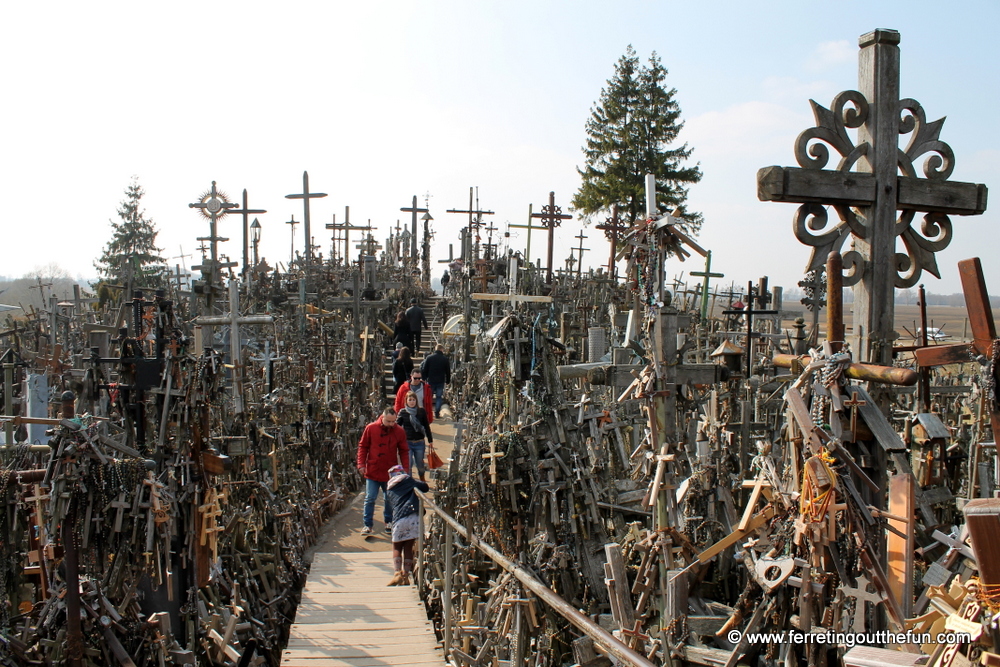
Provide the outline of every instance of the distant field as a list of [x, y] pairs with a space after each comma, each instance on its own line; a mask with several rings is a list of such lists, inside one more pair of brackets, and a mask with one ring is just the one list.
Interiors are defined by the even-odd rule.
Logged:
[[[946, 342], [960, 342], [972, 338], [968, 326], [968, 319], [965, 307], [945, 306], [927, 306], [928, 328], [933, 327], [942, 328], [944, 333], [950, 337]], [[915, 333], [920, 326], [919, 321], [920, 317], [919, 306], [896, 304], [895, 309], [895, 327], [900, 336], [900, 344], [912, 340], [907, 332]], [[801, 310], [808, 326], [811, 322], [812, 315], [802, 305], [785, 303], [786, 310]], [[850, 304], [845, 304], [845, 323], [850, 334], [853, 324], [853, 311]], [[821, 332], [825, 331], [825, 309], [821, 312], [819, 323]], [[1000, 309], [993, 309], [994, 321], [1000, 322]], [[791, 327], [793, 321], [787, 320], [783, 322], [783, 327]], [[721, 316], [721, 307], [716, 306], [716, 316]]]

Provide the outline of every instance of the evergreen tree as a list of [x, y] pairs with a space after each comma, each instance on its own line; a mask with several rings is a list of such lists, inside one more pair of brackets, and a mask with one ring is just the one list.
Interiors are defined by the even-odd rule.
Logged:
[[600, 213], [609, 215], [614, 204], [619, 205], [619, 216], [629, 225], [645, 215], [645, 174], [656, 175], [658, 213], [662, 214], [679, 209], [678, 216], [685, 220], [682, 226], [686, 233], [697, 233], [703, 221], [702, 214], [685, 210], [687, 184], [700, 182], [702, 174], [698, 166], [686, 167], [682, 164], [693, 152], [686, 144], [669, 149], [683, 126], [675, 97], [676, 89], [664, 87], [667, 71], [654, 51], [647, 66], [642, 66], [631, 44], [615, 66], [615, 74], [602, 89], [600, 100], [586, 126], [585, 168], [578, 169], [583, 181], [572, 202], [572, 207], [586, 219]]
[[110, 220], [114, 235], [106, 246], [99, 260], [94, 264], [104, 282], [126, 287], [126, 299], [134, 288], [150, 288], [158, 285], [160, 269], [157, 265], [164, 262], [155, 243], [157, 232], [153, 220], [146, 218], [145, 211], [140, 210], [140, 199], [145, 194], [135, 175], [125, 191], [126, 198], [121, 202], [117, 211], [120, 221]]

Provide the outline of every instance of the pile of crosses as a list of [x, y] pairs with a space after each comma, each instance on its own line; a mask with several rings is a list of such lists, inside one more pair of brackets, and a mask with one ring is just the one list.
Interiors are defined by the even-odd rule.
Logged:
[[0, 664], [135, 665], [195, 664], [242, 665], [277, 664], [308, 568], [306, 553], [326, 520], [356, 492], [360, 481], [353, 464], [360, 432], [383, 406], [385, 325], [402, 305], [429, 292], [399, 259], [401, 244], [393, 234], [380, 258], [369, 228], [356, 260], [300, 254], [281, 272], [256, 259], [242, 267], [242, 280], [218, 253], [216, 223], [232, 208], [214, 188], [200, 201], [212, 225], [199, 276], [188, 285], [170, 275], [157, 290], [131, 290], [130, 299], [100, 305], [79, 295], [10, 326], [4, 336], [0, 463], [0, 492], [4, 500], [0, 546]]
[[[769, 167], [757, 176], [761, 199], [797, 203], [796, 236], [815, 249], [810, 265], [810, 309], [817, 313], [823, 285], [828, 306], [825, 338], [797, 322], [795, 337], [779, 332], [780, 296], [762, 281], [738, 295], [715, 293], [735, 306], [716, 319], [707, 307], [709, 266], [703, 291], [667, 287], [667, 258], [705, 252], [682, 232], [677, 220], [648, 206], [647, 217], [621, 235], [611, 253], [628, 260], [625, 299], [614, 288], [576, 300], [570, 271], [536, 275], [477, 299], [502, 306], [482, 309], [474, 372], [467, 375], [456, 452], [434, 499], [468, 531], [462, 538], [431, 515], [421, 572], [422, 592], [453, 662], [466, 665], [612, 664], [604, 649], [522, 583], [526, 573], [655, 664], [1000, 664], [1000, 582], [995, 535], [1000, 527], [995, 440], [1000, 424], [1000, 348], [978, 259], [960, 264], [974, 341], [955, 345], [894, 345], [893, 289], [915, 286], [923, 270], [938, 274], [934, 254], [951, 240], [950, 215], [975, 215], [985, 211], [985, 186], [947, 181], [955, 159], [916, 101], [898, 98], [898, 33], [881, 30], [862, 36], [862, 90], [838, 94], [830, 111], [813, 102], [817, 126], [801, 134], [795, 150], [801, 168]], [[607, 356], [569, 357], [571, 337], [607, 340]], [[843, 320], [843, 286], [854, 287], [854, 333], [848, 341]], [[631, 304], [627, 319], [587, 310], [592, 303]], [[933, 381], [943, 365], [957, 365], [966, 384]], [[497, 565], [484, 543], [518, 565], [518, 575]], [[595, 332], [559, 315], [587, 312]], [[791, 632], [784, 640], [754, 640], [752, 633]], [[843, 158], [828, 172], [829, 145]], [[828, 223], [826, 205], [838, 214], [840, 224]], [[898, 148], [899, 135], [912, 134], [907, 148]], [[919, 177], [915, 161], [931, 152]], [[850, 235], [854, 246], [841, 257], [841, 246]]]

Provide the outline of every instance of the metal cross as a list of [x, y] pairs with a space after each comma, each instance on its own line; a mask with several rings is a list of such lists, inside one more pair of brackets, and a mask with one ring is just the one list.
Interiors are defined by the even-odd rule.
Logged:
[[289, 271], [291, 271], [291, 266], [294, 260], [294, 233], [295, 235], [294, 226], [300, 223], [294, 220], [294, 215], [292, 215], [290, 220], [285, 223], [290, 225], [291, 232], [290, 251]]
[[595, 229], [603, 230], [610, 243], [610, 253], [608, 265], [608, 271], [609, 275], [613, 280], [616, 276], [616, 264], [615, 260], [620, 233], [626, 229], [627, 225], [619, 216], [618, 204], [614, 204], [612, 208], [612, 216], [606, 219], [605, 223], [600, 225], [595, 225]]
[[576, 248], [577, 254], [576, 258], [578, 262], [577, 269], [577, 277], [580, 278], [582, 274], [582, 257], [584, 252], [591, 250], [588, 248], [584, 248], [582, 244], [584, 239], [589, 238], [583, 234], [582, 228], [576, 237], [579, 241], [579, 246]]
[[553, 261], [554, 228], [560, 225], [562, 220], [572, 219], [572, 215], [561, 213], [561, 207], [555, 204], [554, 191], [550, 191], [548, 204], [542, 207], [542, 212], [531, 216], [540, 219], [544, 227], [548, 229], [547, 276], [547, 283], [552, 284]]

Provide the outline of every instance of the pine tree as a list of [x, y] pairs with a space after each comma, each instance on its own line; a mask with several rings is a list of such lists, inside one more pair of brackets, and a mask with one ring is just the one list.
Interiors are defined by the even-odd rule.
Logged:
[[139, 184], [137, 177], [133, 177], [125, 192], [126, 198], [120, 203], [117, 213], [121, 221], [110, 220], [114, 235], [106, 246], [100, 258], [95, 264], [103, 282], [126, 286], [126, 299], [133, 288], [146, 288], [158, 286], [159, 281], [159, 266], [164, 260], [158, 253], [162, 250], [154, 245], [157, 233], [153, 220], [146, 218], [145, 211], [140, 210], [140, 199], [145, 193]]
[[686, 167], [682, 164], [693, 152], [686, 144], [669, 149], [683, 126], [679, 106], [674, 98], [677, 89], [664, 87], [667, 72], [654, 51], [647, 66], [642, 66], [631, 44], [615, 66], [615, 74], [602, 89], [600, 100], [586, 125], [585, 168], [578, 169], [583, 181], [572, 202], [572, 207], [586, 219], [600, 213], [609, 214], [614, 204], [619, 205], [619, 216], [630, 225], [645, 214], [645, 174], [656, 175], [658, 212], [665, 213], [679, 209], [677, 215], [686, 221], [682, 226], [687, 233], [697, 233], [703, 221], [702, 214], [685, 210], [687, 185], [700, 181], [702, 174], [698, 166]]

